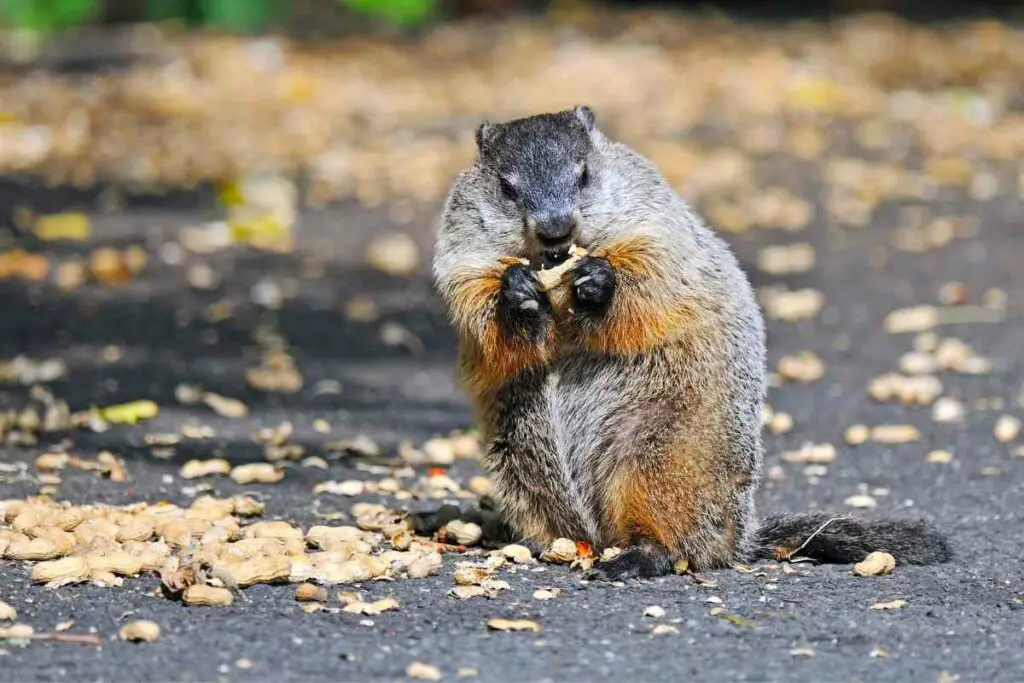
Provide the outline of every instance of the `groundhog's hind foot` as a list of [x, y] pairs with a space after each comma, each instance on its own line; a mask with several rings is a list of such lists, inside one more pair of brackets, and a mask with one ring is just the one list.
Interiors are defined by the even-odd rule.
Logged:
[[665, 547], [654, 545], [637, 545], [628, 547], [612, 559], [598, 564], [585, 574], [585, 578], [590, 581], [623, 581], [634, 578], [638, 579], [659, 577], [672, 573], [673, 565], [670, 554]]

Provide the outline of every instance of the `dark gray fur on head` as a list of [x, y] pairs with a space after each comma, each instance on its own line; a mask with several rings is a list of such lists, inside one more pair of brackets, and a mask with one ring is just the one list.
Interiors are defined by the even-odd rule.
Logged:
[[481, 167], [493, 173], [494, 189], [500, 196], [502, 180], [514, 188], [517, 201], [528, 214], [551, 211], [571, 210], [579, 193], [581, 177], [593, 146], [591, 135], [595, 126], [595, 115], [589, 107], [579, 105], [573, 109], [552, 113], [546, 113], [500, 123], [485, 122], [477, 129], [476, 139]]

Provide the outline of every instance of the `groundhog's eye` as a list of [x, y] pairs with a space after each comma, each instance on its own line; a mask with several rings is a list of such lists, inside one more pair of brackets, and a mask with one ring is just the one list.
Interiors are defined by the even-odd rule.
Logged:
[[584, 165], [578, 179], [578, 186], [580, 189], [585, 188], [589, 184], [590, 180], [590, 176], [588, 166]]
[[499, 183], [501, 192], [504, 197], [509, 200], [516, 200], [518, 195], [516, 189], [510, 182], [503, 178], [499, 178]]

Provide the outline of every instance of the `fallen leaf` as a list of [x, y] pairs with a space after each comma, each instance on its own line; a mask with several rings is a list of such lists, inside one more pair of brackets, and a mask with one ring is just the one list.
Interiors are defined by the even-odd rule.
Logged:
[[97, 414], [104, 420], [112, 424], [135, 424], [139, 421], [155, 417], [158, 413], [159, 409], [156, 403], [150, 400], [138, 400], [127, 403], [96, 409]]
[[69, 212], [41, 216], [34, 222], [33, 231], [40, 240], [47, 241], [66, 240], [83, 241], [89, 238], [91, 233], [91, 223], [89, 217], [81, 213]]

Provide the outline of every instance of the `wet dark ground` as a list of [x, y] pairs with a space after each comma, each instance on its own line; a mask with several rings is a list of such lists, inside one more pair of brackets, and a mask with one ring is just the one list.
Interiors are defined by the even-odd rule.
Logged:
[[[925, 516], [950, 534], [957, 559], [940, 567], [899, 567], [891, 577], [852, 577], [849, 566], [773, 568], [760, 573], [713, 572], [713, 587], [680, 576], [618, 587], [582, 584], [578, 575], [554, 566], [520, 570], [499, 597], [462, 602], [446, 597], [456, 559], [448, 555], [440, 575], [421, 581], [376, 582], [363, 587], [370, 597], [396, 596], [402, 609], [373, 617], [301, 612], [289, 586], [253, 586], [228, 609], [195, 609], [149, 595], [157, 581], [147, 577], [110, 590], [80, 585], [52, 591], [29, 585], [26, 566], [0, 562], [0, 597], [40, 632], [73, 618], [76, 632], [97, 631], [105, 641], [102, 647], [41, 642], [2, 648], [0, 680], [137, 681], [402, 680], [411, 661], [434, 663], [450, 681], [461, 667], [474, 668], [480, 681], [636, 680], [641, 681], [941, 681], [1015, 681], [1024, 679], [1024, 519], [1024, 460], [992, 436], [993, 422], [1003, 412], [1020, 414], [1024, 242], [1019, 227], [1024, 208], [1016, 198], [977, 203], [953, 195], [942, 200], [950, 213], [981, 216], [980, 235], [922, 255], [893, 252], [883, 266], [873, 255], [889, 241], [891, 206], [865, 229], [840, 230], [817, 224], [792, 238], [765, 230], [730, 238], [757, 286], [778, 282], [823, 290], [827, 308], [812, 322], [769, 324], [770, 365], [784, 354], [810, 348], [829, 364], [821, 382], [771, 389], [770, 404], [793, 415], [796, 427], [782, 437], [766, 432], [766, 466], [779, 465], [779, 454], [809, 441], [836, 443], [840, 455], [815, 484], [795, 465], [784, 465], [785, 480], [767, 480], [760, 499], [763, 511], [847, 510], [844, 500], [864, 485], [876, 494], [879, 507], [868, 515]], [[125, 288], [91, 285], [71, 293], [0, 281], [0, 359], [20, 354], [67, 359], [69, 376], [49, 386], [75, 410], [142, 398], [158, 402], [161, 415], [141, 425], [74, 435], [76, 453], [88, 456], [105, 447], [124, 457], [132, 479], [119, 485], [82, 472], [65, 474], [59, 495], [75, 502], [189, 501], [176, 471], [186, 459], [222, 454], [235, 463], [262, 457], [249, 437], [254, 428], [289, 420], [312, 454], [322, 442], [366, 432], [390, 451], [403, 439], [420, 440], [470, 425], [467, 403], [452, 383], [454, 342], [425, 270], [410, 278], [391, 278], [367, 269], [361, 262], [362, 244], [389, 224], [376, 213], [344, 206], [305, 215], [296, 254], [272, 255], [236, 250], [206, 258], [223, 276], [224, 285], [212, 293], [186, 287], [183, 267], [160, 264], [155, 251], [182, 226], [215, 214], [208, 197], [138, 203], [119, 215], [95, 214], [95, 242], [147, 245], [152, 255], [144, 275]], [[935, 300], [940, 284], [962, 280], [973, 303], [991, 286], [1008, 292], [1008, 319], [1004, 324], [949, 327], [941, 332], [964, 339], [993, 360], [991, 376], [941, 375], [947, 394], [972, 405], [978, 398], [1003, 397], [1005, 409], [971, 412], [963, 425], [934, 424], [929, 409], [874, 403], [864, 393], [870, 378], [893, 369], [911, 341], [885, 332], [881, 320], [892, 309]], [[278, 485], [246, 487], [267, 501], [267, 517], [314, 523], [313, 486], [318, 480], [366, 477], [355, 458], [332, 459], [329, 471], [294, 467]], [[307, 383], [297, 395], [270, 395], [250, 390], [241, 373], [257, 358], [251, 333], [266, 323], [285, 336]], [[817, 247], [818, 266], [806, 275], [771, 279], [753, 266], [759, 245], [807, 239]], [[841, 432], [856, 423], [915, 423], [924, 434], [921, 444], [846, 446]], [[249, 420], [224, 420], [203, 407], [178, 405], [172, 390], [183, 381], [244, 400], [252, 411]], [[219, 436], [179, 447], [171, 460], [156, 459], [142, 441], [145, 433], [175, 431], [184, 423], [213, 425]], [[42, 211], [66, 209], [84, 198], [0, 185], [0, 204], [27, 203]], [[295, 280], [297, 296], [277, 312], [250, 302], [250, 287], [266, 277]], [[128, 618], [153, 619], [163, 630], [157, 643], [133, 645], [117, 640], [117, 629]], [[350, 322], [340, 313], [344, 300], [357, 293], [373, 296], [383, 313], [376, 323]], [[378, 330], [384, 321], [399, 322], [422, 340], [419, 352], [381, 345]], [[483, 625], [491, 617], [530, 618], [542, 625], [537, 633], [488, 633]], [[660, 604], [679, 634], [653, 636], [644, 608]], [[203, 318], [203, 308], [226, 297], [238, 302], [232, 317], [215, 325]], [[31, 482], [0, 483], [0, 498], [21, 497], [37, 490]], [[29, 461], [42, 450], [0, 450], [0, 462]], [[947, 466], [925, 462], [933, 448], [951, 449], [956, 458]], [[346, 511], [353, 500], [324, 495], [318, 509]], [[23, 388], [1, 387], [0, 406], [20, 405]], [[553, 585], [566, 591], [548, 603], [532, 599], [533, 590]], [[712, 595], [743, 624], [708, 614]], [[103, 361], [100, 351], [111, 343], [123, 347], [120, 361]], [[871, 611], [872, 603], [907, 599], [902, 610]], [[240, 490], [219, 477], [209, 482], [218, 496]], [[340, 381], [339, 394], [317, 393], [322, 380]], [[415, 230], [422, 249], [429, 249], [429, 223]], [[474, 465], [460, 461], [452, 476], [467, 479]], [[311, 428], [318, 417], [333, 425], [329, 436]], [[322, 261], [323, 274], [310, 273], [309, 260]], [[812, 648], [814, 656], [793, 656], [793, 648]]]

